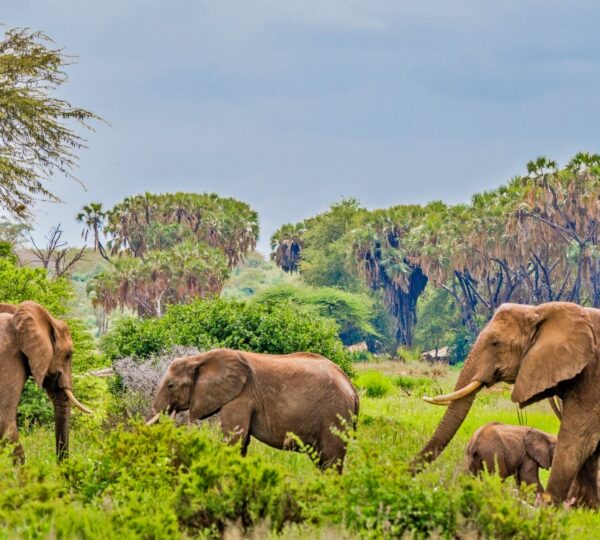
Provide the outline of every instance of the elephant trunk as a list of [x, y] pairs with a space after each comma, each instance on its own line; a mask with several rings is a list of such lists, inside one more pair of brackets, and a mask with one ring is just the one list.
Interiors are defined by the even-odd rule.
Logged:
[[53, 397], [52, 402], [53, 400], [55, 419], [55, 429], [56, 451], [59, 462], [60, 461], [68, 457], [70, 419], [71, 413], [71, 405], [67, 395], [61, 392]]
[[160, 416], [160, 413], [166, 409], [170, 404], [165, 391], [161, 388], [157, 394], [152, 404], [151, 410], [150, 414], [146, 418], [146, 424], [151, 425], [157, 421]]
[[[412, 467], [417, 470], [421, 464], [435, 460], [449, 443], [459, 428], [466, 417], [471, 407], [480, 388], [477, 388], [467, 395], [449, 403], [446, 411], [440, 423], [434, 433], [416, 457]], [[458, 380], [455, 386], [455, 391], [464, 388], [475, 380], [474, 360], [471, 356], [467, 361], [459, 376]]]

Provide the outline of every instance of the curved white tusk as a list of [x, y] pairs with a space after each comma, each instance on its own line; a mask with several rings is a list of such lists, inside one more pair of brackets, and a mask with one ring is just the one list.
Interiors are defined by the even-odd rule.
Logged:
[[483, 383], [480, 381], [473, 381], [461, 389], [460, 389], [448, 394], [438, 396], [431, 398], [424, 396], [423, 399], [429, 403], [441, 405], [447, 405], [451, 402], [457, 400], [470, 394], [481, 387]]
[[158, 421], [160, 417], [160, 413], [158, 413], [145, 423], [148, 426], [152, 425]]
[[422, 399], [427, 402], [431, 404], [443, 406], [447, 406], [452, 402], [450, 401], [435, 401], [435, 398], [428, 397], [423, 395]]
[[93, 414], [92, 410], [86, 407], [77, 400], [70, 389], [64, 389], [65, 393], [67, 397], [72, 404], [83, 412], [87, 414]]

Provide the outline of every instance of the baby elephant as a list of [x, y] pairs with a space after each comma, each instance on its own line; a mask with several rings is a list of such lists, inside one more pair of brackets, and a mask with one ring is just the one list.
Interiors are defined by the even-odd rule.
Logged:
[[147, 423], [154, 423], [162, 411], [176, 412], [189, 410], [190, 421], [205, 418], [219, 412], [222, 430], [231, 442], [241, 441], [241, 451], [245, 454], [251, 436], [275, 448], [297, 451], [298, 447], [290, 433], [317, 451], [319, 467], [326, 468], [333, 465], [341, 472], [346, 451], [346, 442], [334, 431], [352, 427], [358, 411], [358, 396], [349, 379], [339, 367], [324, 357], [310, 353], [298, 353], [283, 355], [272, 355], [225, 349], [216, 349], [195, 356], [177, 359], [172, 362], [162, 380], [152, 406], [152, 416]]
[[544, 491], [538, 476], [539, 468], [549, 469], [551, 465], [557, 438], [542, 431], [525, 426], [516, 426], [493, 422], [480, 427], [474, 434], [468, 444], [465, 452], [468, 470], [473, 474], [477, 474], [486, 468], [491, 472], [498, 472], [499, 476], [503, 479], [514, 475], [518, 484], [523, 483], [537, 486], [538, 493]]

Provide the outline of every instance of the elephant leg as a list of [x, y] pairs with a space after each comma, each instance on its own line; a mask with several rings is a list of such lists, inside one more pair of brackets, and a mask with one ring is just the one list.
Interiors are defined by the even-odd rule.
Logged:
[[243, 407], [234, 402], [230, 402], [221, 409], [220, 413], [221, 429], [228, 443], [234, 445], [241, 441], [241, 451], [242, 457], [246, 455], [250, 437], [249, 431], [252, 413], [247, 407]]
[[552, 501], [556, 504], [562, 503], [566, 500], [571, 486], [586, 461], [594, 452], [598, 444], [598, 440], [587, 437], [582, 437], [577, 435], [561, 426], [559, 433], [553, 461], [547, 487], [547, 491], [551, 497]]
[[517, 482], [518, 484], [523, 483], [536, 486], [537, 492], [541, 494], [544, 490], [539, 478], [539, 465], [533, 460], [526, 457], [518, 468], [516, 475]]
[[333, 466], [336, 471], [341, 474], [343, 471], [344, 462], [346, 451], [346, 444], [335, 434], [328, 431], [322, 435], [317, 448], [319, 457], [317, 464], [320, 470], [325, 470]]
[[2, 432], [2, 438], [4, 441], [15, 445], [13, 455], [15, 463], [23, 464], [25, 460], [23, 447], [18, 441], [19, 438], [16, 419], [5, 422], [0, 422], [0, 429]]
[[568, 499], [575, 498], [575, 505], [591, 508], [598, 508], [599, 504], [599, 497], [597, 481], [599, 452], [598, 448], [584, 463], [577, 474], [569, 492]]

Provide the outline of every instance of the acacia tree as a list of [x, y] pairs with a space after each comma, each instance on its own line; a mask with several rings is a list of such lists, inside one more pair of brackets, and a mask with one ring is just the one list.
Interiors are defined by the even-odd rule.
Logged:
[[10, 29], [5, 34], [4, 39], [0, 41], [0, 203], [9, 214], [19, 218], [30, 218], [32, 206], [40, 199], [59, 201], [58, 197], [48, 189], [48, 178], [58, 173], [74, 179], [73, 171], [77, 163], [77, 151], [85, 147], [85, 141], [71, 128], [72, 123], [89, 128], [88, 120], [99, 119], [93, 112], [71, 105], [68, 101], [54, 97], [55, 91], [68, 80], [64, 70], [69, 60], [62, 49], [53, 48], [51, 40], [42, 33], [23, 29]]

